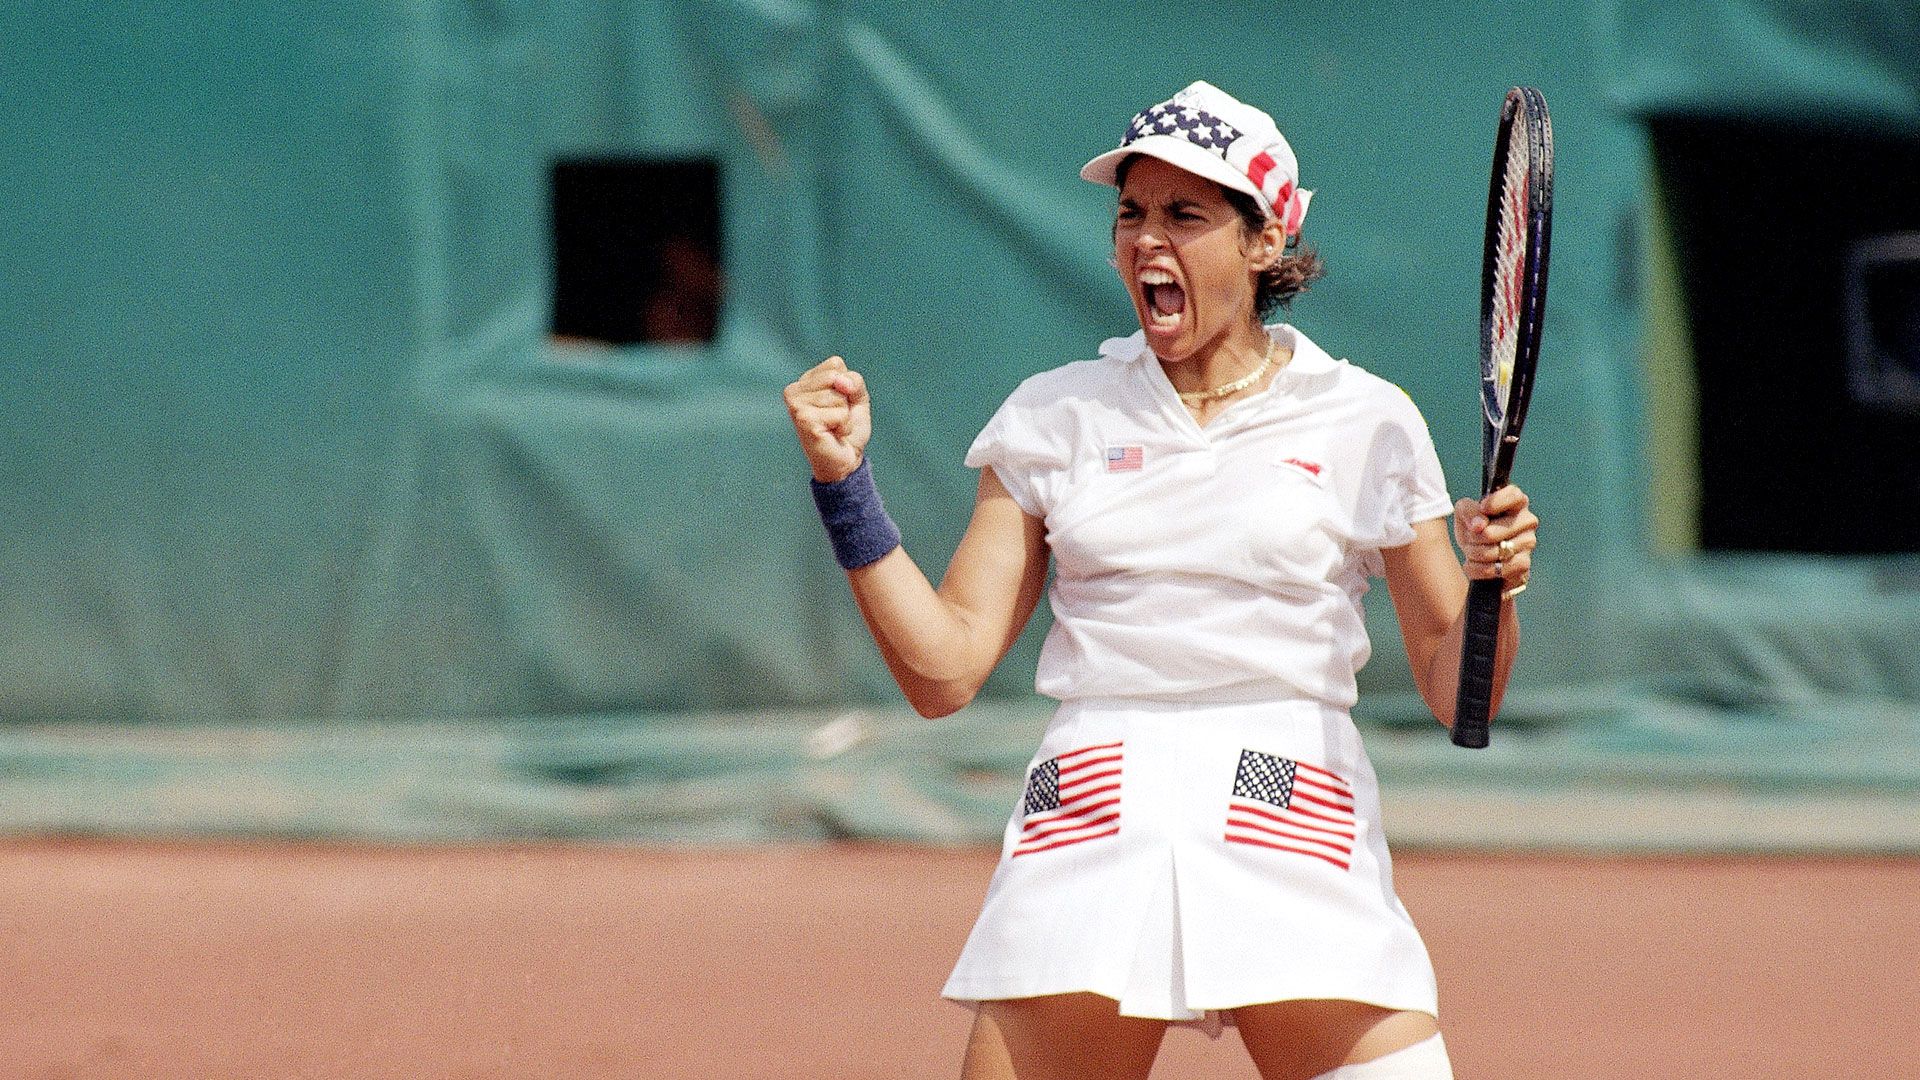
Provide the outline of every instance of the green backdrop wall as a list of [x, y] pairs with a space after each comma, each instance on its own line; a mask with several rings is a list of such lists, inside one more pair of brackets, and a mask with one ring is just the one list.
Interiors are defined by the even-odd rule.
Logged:
[[[904, 718], [813, 521], [778, 388], [830, 351], [866, 371], [877, 401], [876, 461], [916, 559], [937, 574], [958, 536], [973, 483], [960, 454], [1003, 395], [1029, 372], [1083, 357], [1132, 318], [1105, 260], [1111, 193], [1076, 179], [1078, 163], [1114, 143], [1131, 112], [1202, 76], [1273, 111], [1317, 194], [1307, 231], [1331, 269], [1291, 316], [1320, 343], [1402, 384], [1425, 408], [1456, 490], [1477, 473], [1473, 365], [1480, 222], [1492, 128], [1508, 85], [1539, 85], [1554, 109], [1558, 169], [1553, 286], [1543, 370], [1520, 474], [1548, 523], [1508, 725], [1494, 753], [1461, 756], [1420, 721], [1387, 604], [1376, 604], [1363, 708], [1406, 835], [1436, 842], [1911, 845], [1901, 809], [1915, 787], [1912, 641], [1920, 603], [1876, 586], [1900, 560], [1724, 559], [1653, 552], [1643, 385], [1669, 362], [1643, 356], [1644, 267], [1620, 239], [1648, 221], [1644, 118], [1667, 111], [1764, 108], [1915, 127], [1915, 20], [1896, 4], [1841, 19], [1821, 4], [1225, 5], [1197, 26], [1157, 5], [576, 0], [552, 4], [357, 2], [319, 13], [56, 3], [0, 14], [12, 122], [0, 134], [0, 423], [5, 425], [0, 588], [0, 828], [426, 837], [503, 835], [977, 838], [993, 834], [1045, 710], [1029, 693], [1042, 616], [975, 709], [935, 726]], [[728, 301], [713, 345], [585, 351], [548, 344], [547, 168], [562, 156], [714, 157], [722, 168]], [[1623, 822], [1621, 806], [1731, 792], [1780, 808], [1841, 798], [1861, 827], [1810, 840], [1727, 825]], [[1504, 806], [1506, 827], [1458, 832], [1447, 805]]]

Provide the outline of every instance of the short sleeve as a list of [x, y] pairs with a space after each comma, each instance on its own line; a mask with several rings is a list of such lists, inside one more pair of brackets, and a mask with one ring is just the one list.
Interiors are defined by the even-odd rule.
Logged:
[[1427, 426], [1416, 405], [1396, 386], [1383, 396], [1382, 414], [1369, 454], [1366, 491], [1362, 497], [1356, 522], [1356, 536], [1365, 546], [1376, 549], [1396, 548], [1413, 542], [1417, 523], [1449, 515], [1453, 511], [1444, 473]]
[[1401, 542], [1382, 546], [1399, 546], [1414, 540], [1413, 524], [1451, 515], [1453, 506], [1442, 467], [1427, 424], [1411, 400], [1407, 399], [1408, 424], [1413, 455], [1409, 468], [1399, 479], [1398, 487], [1403, 509], [1399, 516], [1404, 523], [1404, 532], [1395, 531]]
[[1035, 517], [1045, 517], [1046, 511], [1041, 495], [1041, 474], [1052, 465], [1043, 434], [1036, 429], [1029, 411], [1022, 407], [1017, 391], [992, 417], [970, 446], [963, 463], [970, 468], [991, 467], [1002, 484], [1025, 513]]

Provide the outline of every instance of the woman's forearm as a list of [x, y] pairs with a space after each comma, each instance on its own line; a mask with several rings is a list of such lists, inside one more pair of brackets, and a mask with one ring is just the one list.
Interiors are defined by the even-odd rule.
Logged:
[[969, 612], [941, 596], [902, 546], [874, 563], [847, 573], [852, 593], [877, 643], [919, 679], [941, 682], [983, 681], [997, 656], [980, 647]]
[[1023, 514], [990, 470], [983, 470], [973, 517], [939, 587], [935, 588], [903, 547], [847, 574], [855, 600], [896, 682], [917, 711], [928, 716], [947, 715], [970, 702], [1027, 623], [1044, 588], [1047, 559], [1043, 522]]
[[[1416, 668], [1416, 682], [1423, 699], [1438, 721], [1445, 727], [1452, 728], [1457, 703], [1460, 663], [1464, 640], [1466, 612], [1463, 604], [1461, 611], [1429, 653], [1425, 664]], [[1498, 712], [1520, 642], [1520, 630], [1516, 604], [1503, 602], [1497, 643], [1490, 712], [1494, 715]]]

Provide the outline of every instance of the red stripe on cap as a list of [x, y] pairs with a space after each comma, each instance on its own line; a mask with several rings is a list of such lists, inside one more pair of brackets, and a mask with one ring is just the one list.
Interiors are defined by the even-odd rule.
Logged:
[[1264, 181], [1268, 173], [1275, 168], [1277, 163], [1269, 154], [1263, 151], [1251, 160], [1247, 168], [1247, 175], [1256, 188], [1264, 190]]
[[1300, 217], [1297, 203], [1293, 200], [1294, 186], [1290, 180], [1282, 183], [1273, 200], [1273, 215], [1280, 219], [1284, 231], [1290, 236], [1299, 231]]

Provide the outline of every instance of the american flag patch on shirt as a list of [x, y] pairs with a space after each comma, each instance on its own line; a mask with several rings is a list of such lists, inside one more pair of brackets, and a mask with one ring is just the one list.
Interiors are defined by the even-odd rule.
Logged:
[[1029, 775], [1022, 806], [1023, 818], [1020, 837], [1011, 855], [1031, 854], [1118, 834], [1120, 827], [1122, 743], [1114, 742], [1081, 748], [1045, 761], [1034, 767]]
[[1243, 749], [1236, 773], [1227, 815], [1224, 840], [1322, 859], [1344, 870], [1349, 868], [1357, 829], [1352, 790], [1345, 780], [1331, 772], [1303, 762]]
[[1107, 446], [1105, 455], [1106, 471], [1110, 473], [1140, 471], [1143, 466], [1143, 447], [1139, 445]]

